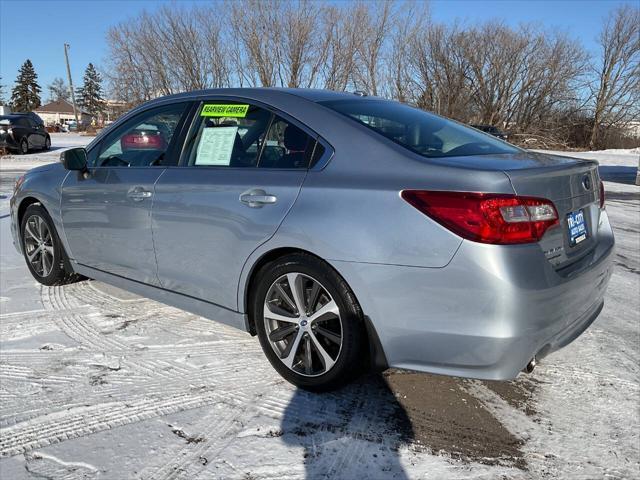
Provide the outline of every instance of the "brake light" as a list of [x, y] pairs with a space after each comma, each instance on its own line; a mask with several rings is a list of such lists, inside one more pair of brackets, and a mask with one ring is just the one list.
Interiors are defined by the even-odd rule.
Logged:
[[166, 146], [163, 136], [159, 135], [148, 135], [144, 133], [133, 133], [124, 135], [121, 139], [121, 147], [123, 151], [128, 150], [155, 149], [164, 149]]
[[466, 239], [482, 243], [495, 244], [519, 244], [536, 242], [540, 240], [548, 228], [559, 223], [556, 209], [552, 202], [545, 199], [504, 194], [406, 190], [401, 192], [402, 198], [423, 213], [453, 232]]
[[604, 183], [600, 180], [599, 187], [599, 195], [600, 209], [604, 209], [605, 207], [605, 192]]

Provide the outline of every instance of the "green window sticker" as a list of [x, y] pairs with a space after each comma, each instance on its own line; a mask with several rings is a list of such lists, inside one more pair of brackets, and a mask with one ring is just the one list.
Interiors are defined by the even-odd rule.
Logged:
[[204, 117], [233, 117], [244, 118], [248, 111], [250, 105], [236, 104], [208, 104], [203, 106], [200, 115]]

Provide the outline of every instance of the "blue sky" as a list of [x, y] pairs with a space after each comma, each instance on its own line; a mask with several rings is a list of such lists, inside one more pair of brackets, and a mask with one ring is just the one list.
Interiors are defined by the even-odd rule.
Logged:
[[[71, 44], [70, 55], [74, 84], [80, 84], [85, 66], [91, 61], [100, 68], [107, 55], [106, 32], [110, 26], [138, 15], [143, 9], [152, 10], [158, 5], [170, 1], [140, 0], [0, 0], [0, 74], [7, 97], [21, 65], [29, 57], [36, 68], [45, 98], [47, 94], [46, 86], [56, 77], [66, 78], [63, 43]], [[582, 41], [586, 48], [595, 53], [596, 49], [595, 39], [606, 13], [624, 0], [438, 0], [431, 0], [431, 13], [436, 21], [448, 23], [458, 20], [472, 22], [494, 19], [501, 19], [513, 25], [523, 22], [535, 22], [547, 28], [557, 28]], [[174, 2], [183, 5], [199, 2], [183, 0]]]

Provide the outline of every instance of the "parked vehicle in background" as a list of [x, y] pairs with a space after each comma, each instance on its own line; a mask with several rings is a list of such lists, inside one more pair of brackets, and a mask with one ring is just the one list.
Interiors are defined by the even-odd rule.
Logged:
[[537, 360], [575, 340], [599, 315], [612, 269], [614, 240], [604, 203], [604, 192], [595, 162], [529, 152], [462, 125], [397, 102], [330, 91], [262, 88], [207, 90], [155, 99], [126, 114], [86, 147], [63, 152], [60, 163], [36, 168], [18, 180], [10, 204], [14, 242], [35, 279], [46, 285], [61, 285], [85, 275], [257, 334], [267, 359], [285, 379], [305, 389], [324, 390], [339, 387], [366, 367], [392, 367], [484, 379], [512, 379], [523, 369], [531, 370]]
[[31, 115], [27, 114], [13, 114], [9, 115], [0, 116], [0, 148], [5, 148], [11, 151], [16, 151], [21, 154], [25, 154], [33, 149], [48, 150], [51, 145], [51, 139], [43, 124], [37, 123]]
[[498, 128], [499, 127], [488, 125], [469, 125], [472, 127], [505, 141], [508, 139], [508, 134]]
[[35, 124], [44, 126], [44, 122], [40, 116], [37, 113], [33, 112], [25, 112], [27, 113], [19, 112], [13, 112], [10, 114], [14, 115], [18, 115], [23, 116], [28, 118], [35, 123]]

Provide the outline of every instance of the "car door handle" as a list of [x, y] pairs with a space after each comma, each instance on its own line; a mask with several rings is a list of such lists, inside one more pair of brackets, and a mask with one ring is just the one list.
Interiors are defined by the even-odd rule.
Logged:
[[240, 194], [240, 201], [244, 204], [252, 208], [260, 208], [264, 206], [270, 204], [275, 204], [277, 200], [277, 197], [268, 193], [261, 189], [253, 189]]
[[152, 192], [145, 189], [141, 187], [134, 187], [127, 192], [127, 197], [134, 201], [138, 202], [151, 197], [152, 196]]

